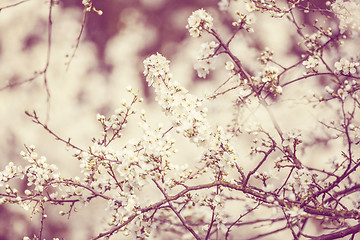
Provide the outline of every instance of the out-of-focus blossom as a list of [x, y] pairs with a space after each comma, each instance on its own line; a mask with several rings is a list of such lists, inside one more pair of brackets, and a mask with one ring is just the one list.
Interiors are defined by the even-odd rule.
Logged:
[[347, 30], [358, 32], [360, 32], [360, 1], [357, 0], [353, 1], [336, 0], [336, 1], [332, 3], [331, 7], [334, 12], [339, 20], [340, 22], [339, 28], [340, 28], [341, 33], [343, 33]]
[[218, 4], [219, 9], [222, 11], [227, 11], [229, 7], [230, 3], [229, 4], [229, 0], [221, 0]]
[[215, 62], [216, 56], [214, 55], [217, 47], [219, 46], [219, 44], [213, 41], [206, 43], [202, 43], [201, 46], [199, 53], [198, 60], [195, 64], [194, 67], [196, 71], [197, 69], [197, 73], [200, 78], [204, 78], [209, 74], [210, 70], [210, 69], [214, 69]]

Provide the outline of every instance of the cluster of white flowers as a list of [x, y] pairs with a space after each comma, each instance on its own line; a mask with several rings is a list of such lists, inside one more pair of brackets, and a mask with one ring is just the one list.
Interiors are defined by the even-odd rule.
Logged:
[[300, 169], [296, 169], [289, 179], [287, 184], [286, 185], [286, 190], [288, 190], [287, 194], [287, 198], [291, 201], [295, 201], [302, 198], [305, 198], [309, 195], [307, 194], [311, 191], [309, 189], [316, 184], [317, 179], [316, 178], [316, 174], [312, 173], [307, 169], [306, 168], [302, 168]]
[[325, 86], [325, 90], [327, 94], [329, 94], [334, 97], [338, 97], [342, 99], [344, 99], [349, 95], [351, 95], [354, 99], [358, 99], [359, 97], [356, 91], [359, 87], [359, 83], [355, 80], [349, 80], [345, 79], [342, 83], [335, 87], [337, 88], [335, 91], [334, 87], [328, 86], [330, 85]]
[[76, 196], [80, 197], [85, 205], [94, 195], [102, 195], [106, 193], [106, 197], [109, 201], [106, 210], [111, 212], [112, 217], [108, 220], [108, 224], [115, 227], [125, 223], [129, 218], [135, 218], [125, 226], [121, 231], [127, 234], [140, 237], [148, 237], [151, 230], [150, 225], [141, 220], [144, 216], [138, 210], [147, 203], [148, 199], [138, 197], [136, 192], [141, 191], [145, 185], [149, 185], [154, 181], [161, 181], [164, 191], [170, 188], [175, 184], [167, 176], [168, 172], [172, 170], [182, 172], [182, 168], [173, 168], [169, 163], [167, 159], [176, 151], [173, 147], [174, 142], [162, 127], [153, 128], [148, 125], [145, 119], [144, 112], [142, 112], [140, 126], [143, 130], [144, 134], [138, 141], [130, 141], [119, 150], [115, 150], [96, 141], [90, 148], [88, 152], [83, 151], [79, 151], [75, 155], [81, 162], [80, 166], [85, 177], [84, 179], [85, 183], [82, 184], [80, 178], [76, 178], [77, 184], [87, 186], [86, 188], [92, 190], [88, 193], [84, 192], [83, 189], [75, 187], [67, 189], [67, 197]]
[[289, 5], [285, 7], [284, 6], [276, 5], [279, 3], [274, 0], [267, 1], [263, 0], [242, 0], [245, 2], [245, 6], [248, 12], [249, 11], [254, 11], [254, 10], [268, 13], [272, 17], [279, 18], [283, 17], [288, 13], [292, 10], [291, 9], [295, 8], [296, 4], [289, 4]]
[[0, 172], [0, 187], [1, 187], [7, 182], [11, 179], [17, 176], [17, 174], [22, 173], [23, 173], [23, 169], [19, 166], [15, 166], [13, 162], [9, 162], [5, 167], [5, 169], [4, 170]]
[[215, 63], [216, 57], [215, 52], [216, 54], [216, 49], [218, 48], [219, 44], [213, 41], [210, 42], [202, 43], [200, 49], [198, 59], [196, 63], [194, 64], [194, 68], [197, 72], [197, 73], [200, 78], [204, 78], [209, 74], [210, 70], [215, 68]]
[[170, 61], [165, 58], [165, 57], [158, 53], [152, 55], [144, 60], [145, 69], [143, 73], [146, 77], [149, 87], [153, 84], [155, 80], [162, 79], [164, 82], [166, 78], [172, 77], [170, 76], [169, 75], [169, 63]]
[[[157, 95], [157, 100], [164, 110], [171, 118], [178, 131], [190, 138], [194, 142], [199, 144], [207, 142], [210, 134], [209, 125], [205, 119], [207, 108], [199, 109], [204, 101], [190, 94], [187, 90], [180, 86], [178, 82], [172, 80], [172, 76], [169, 70], [169, 61], [159, 53], [158, 53], [147, 58], [144, 62], [145, 69], [144, 73], [149, 84], [153, 86]], [[153, 69], [162, 74], [153, 74], [154, 70]]]
[[253, 13], [245, 14], [241, 13], [238, 11], [236, 11], [235, 15], [236, 13], [237, 20], [232, 23], [232, 25], [241, 29], [244, 29], [249, 32], [254, 32], [254, 30], [250, 25], [254, 24], [256, 20], [256, 18], [254, 14]]
[[170, 134], [165, 134], [166, 131], [161, 124], [156, 128], [151, 128], [145, 121], [139, 125], [143, 130], [144, 134], [140, 140], [141, 145], [144, 148], [143, 153], [143, 159], [141, 159], [141, 167], [147, 175], [147, 179], [159, 180], [162, 179], [164, 183], [162, 187], [166, 190], [171, 187], [173, 183], [171, 181], [170, 176], [168, 179], [168, 174], [170, 171], [175, 172], [179, 171], [167, 160], [177, 151], [174, 147], [175, 140], [172, 139]]
[[344, 58], [341, 58], [340, 60], [336, 62], [334, 66], [335, 66], [335, 73], [340, 73], [346, 75], [352, 75], [356, 73], [357, 72], [357, 68], [360, 66], [360, 62], [351, 62], [348, 60]]
[[103, 134], [106, 135], [110, 133], [114, 134], [107, 140], [112, 140], [115, 138], [119, 138], [122, 136], [120, 131], [126, 127], [127, 125], [129, 116], [130, 116], [136, 113], [133, 106], [135, 103], [144, 101], [143, 100], [143, 99], [138, 97], [137, 93], [133, 91], [132, 87], [128, 86], [127, 90], [133, 97], [130, 101], [125, 99], [124, 98], [121, 102], [121, 107], [116, 109], [112, 115], [108, 118], [107, 119], [104, 115], [98, 114], [96, 115], [97, 119], [101, 124], [103, 128]]
[[99, 114], [98, 113], [96, 117], [99, 122], [104, 126], [104, 132], [106, 132], [111, 129], [115, 131], [119, 130], [125, 127], [126, 125], [126, 123], [124, 121], [125, 119], [123, 115], [125, 113], [124, 110], [119, 108], [115, 110], [115, 114], [114, 114], [108, 119], [106, 119], [104, 115]]
[[319, 48], [328, 38], [327, 35], [329, 35], [329, 33], [325, 34], [325, 32], [320, 30], [319, 31], [314, 33], [310, 35], [308, 34], [304, 34], [304, 45], [307, 51], [313, 55], [314, 55], [318, 54]]
[[282, 145], [285, 147], [300, 143], [302, 140], [301, 141], [302, 136], [301, 131], [293, 129], [292, 131], [288, 132], [286, 132], [283, 136], [284, 139]]
[[270, 60], [271, 62], [274, 53], [275, 52], [271, 51], [267, 46], [261, 53], [260, 57], [257, 59], [263, 64], [267, 64]]
[[296, 206], [293, 206], [293, 207], [289, 209], [286, 211], [286, 215], [287, 215], [291, 218], [301, 219], [301, 218], [306, 216], [307, 214], [303, 209]]
[[58, 169], [56, 165], [47, 163], [47, 159], [43, 156], [39, 157], [35, 151], [35, 147], [31, 146], [27, 152], [22, 151], [21, 156], [31, 164], [29, 166], [25, 167], [24, 172], [27, 178], [27, 185], [30, 186], [34, 185], [34, 191], [41, 192], [44, 190], [44, 187], [47, 187], [49, 182], [57, 182], [61, 180], [59, 172], [58, 174]]
[[[35, 146], [32, 145], [26, 148], [26, 152], [22, 151], [21, 155], [28, 163], [25, 167], [15, 166], [13, 162], [10, 162], [0, 174], [0, 187], [5, 186], [5, 193], [1, 193], [0, 204], [15, 203], [20, 205], [23, 209], [27, 210], [33, 207], [31, 204], [32, 198], [39, 198], [40, 201], [47, 201], [51, 198], [55, 198], [58, 194], [57, 190], [50, 193], [47, 192], [48, 188], [52, 187], [56, 188], [62, 179], [59, 174], [57, 166], [53, 164], [48, 164], [46, 158], [43, 156], [39, 156], [35, 151]], [[15, 188], [11, 186], [10, 181], [13, 179], [20, 179], [26, 181], [27, 187], [22, 194]], [[34, 207], [33, 213], [34, 214], [40, 212], [40, 209]]]
[[[126, 183], [132, 184], [134, 182], [129, 183], [130, 179], [137, 169], [135, 170], [132, 168], [137, 168], [137, 166], [131, 166], [131, 163], [127, 161], [139, 162], [135, 154], [128, 150], [128, 146], [124, 147], [121, 152], [115, 151], [111, 147], [106, 147], [95, 142], [94, 145], [90, 147], [89, 152], [80, 151], [74, 155], [79, 159], [80, 163], [81, 172], [83, 173], [85, 183], [90, 185], [94, 190], [100, 193], [104, 193], [105, 191], [119, 187], [116, 182], [105, 174], [100, 174], [110, 166], [110, 164], [119, 165], [115, 170], [118, 174], [118, 182], [122, 182], [125, 184], [121, 185], [121, 189], [127, 189], [128, 186], [130, 190], [135, 187], [142, 187], [141, 180], [138, 184], [129, 186]], [[141, 177], [140, 170], [137, 177]], [[129, 181], [124, 181], [124, 179], [128, 179]]]
[[267, 83], [277, 81], [277, 78], [279, 73], [279, 69], [277, 67], [271, 66], [267, 66], [264, 70], [259, 76], [259, 80], [264, 83]]
[[267, 66], [269, 67], [266, 67], [263, 74], [262, 75], [261, 81], [264, 83], [273, 82], [277, 81], [277, 78], [279, 73], [279, 69], [277, 67], [271, 66]]
[[209, 30], [213, 29], [213, 20], [212, 16], [207, 13], [204, 9], [201, 9], [194, 11], [190, 17], [188, 19], [188, 23], [186, 26], [189, 32], [192, 37], [196, 38], [201, 36], [203, 30], [211, 31]]
[[348, 30], [358, 32], [360, 32], [360, 14], [359, 16], [360, 8], [360, 2], [358, 1], [335, 0], [331, 5], [331, 7], [333, 11], [336, 15], [340, 22], [339, 26], [341, 33], [343, 33]]
[[[226, 166], [234, 167], [234, 163], [235, 159], [234, 150], [229, 144], [230, 140], [221, 128], [219, 128], [215, 131], [213, 131], [206, 118], [207, 108], [201, 108], [202, 104], [204, 100], [191, 95], [186, 89], [180, 86], [178, 82], [174, 81], [171, 74], [169, 72], [168, 61], [158, 53], [153, 55], [144, 61], [145, 67], [144, 74], [148, 74], [147, 77], [147, 81], [151, 83], [154, 88], [157, 95], [156, 98], [159, 104], [172, 121], [176, 131], [182, 134], [198, 146], [204, 146], [207, 150], [202, 160], [207, 164], [214, 164], [218, 166], [218, 168], [214, 170], [217, 171]], [[162, 75], [157, 75], [158, 79], [148, 76], [152, 69], [160, 69], [159, 71], [163, 73]], [[162, 61], [158, 61], [159, 66], [154, 66], [152, 59], [162, 59]], [[166, 68], [161, 69], [162, 65]], [[232, 162], [230, 165], [228, 161]]]
[[278, 78], [279, 72], [280, 72], [278, 68], [274, 66], [266, 66], [263, 72], [259, 72], [255, 78], [256, 82], [255, 83], [257, 84], [259, 88], [263, 88], [264, 90], [269, 92], [275, 95], [283, 93], [282, 92], [282, 87], [278, 85]]
[[319, 62], [319, 58], [318, 56], [314, 56], [310, 55], [307, 59], [308, 60], [303, 61], [303, 63], [302, 63], [305, 67], [307, 69], [307, 73], [313, 72], [317, 72], [318, 71], [317, 68], [319, 66], [320, 60]]

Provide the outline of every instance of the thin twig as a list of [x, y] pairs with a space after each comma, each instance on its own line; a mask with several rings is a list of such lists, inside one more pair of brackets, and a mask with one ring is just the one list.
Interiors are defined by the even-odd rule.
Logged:
[[0, 11], [8, 8], [14, 7], [26, 2], [31, 1], [29, 0], [25, 0], [12, 4], [2, 7], [0, 7]]
[[181, 222], [184, 227], [198, 240], [202, 240], [201, 239], [190, 226], [186, 223], [185, 219], [181, 216], [179, 212], [177, 211], [176, 210], [172, 204], [171, 201], [167, 195], [157, 182], [154, 179], [153, 181], [158, 188], [164, 196], [167, 201], [167, 202], [169, 205], [169, 206]]
[[85, 28], [87, 17], [89, 13], [86, 8], [84, 8], [83, 13], [83, 17], [81, 25], [80, 31], [76, 40], [76, 44], [74, 50], [67, 63], [66, 71], [68, 71], [69, 68], [72, 61], [75, 56], [75, 55], [80, 43], [80, 40], [83, 34], [83, 32]]

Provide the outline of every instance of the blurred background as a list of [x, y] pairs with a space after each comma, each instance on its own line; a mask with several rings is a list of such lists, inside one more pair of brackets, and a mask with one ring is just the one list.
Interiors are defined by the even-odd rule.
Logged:
[[[228, 77], [223, 67], [226, 59], [220, 59], [217, 64], [221, 68], [205, 79], [199, 79], [193, 69], [199, 47], [202, 42], [212, 39], [208, 36], [198, 39], [191, 39], [186, 29], [187, 19], [193, 11], [204, 7], [215, 19], [214, 23], [220, 34], [227, 37], [231, 36], [232, 15], [219, 11], [217, 0], [93, 0], [94, 7], [104, 13], [100, 16], [94, 11], [88, 14], [78, 47], [76, 46], [84, 15], [82, 1], [66, 0], [57, 0], [52, 12], [52, 28], [50, 60], [47, 72], [47, 86], [42, 75], [37, 74], [44, 70], [47, 62], [48, 46], [49, 1], [37, 0], [29, 0], [12, 7], [5, 7], [14, 4], [14, 0], [0, 0], [0, 170], [11, 161], [19, 165], [24, 163], [18, 153], [24, 149], [24, 145], [35, 145], [39, 154], [46, 156], [49, 162], [57, 164], [65, 176], [74, 176], [79, 173], [78, 163], [72, 157], [73, 152], [66, 150], [64, 145], [58, 142], [43, 129], [33, 123], [23, 112], [35, 110], [42, 121], [46, 122], [51, 129], [65, 139], [71, 138], [73, 143], [84, 148], [91, 143], [91, 138], [100, 136], [101, 129], [96, 120], [96, 114], [100, 113], [109, 116], [119, 106], [122, 99], [127, 97], [125, 87], [131, 85], [146, 100], [142, 107], [146, 109], [152, 122], [167, 121], [160, 109], [154, 102], [154, 97], [143, 76], [143, 59], [158, 51], [171, 60], [173, 76], [194, 94], [203, 94], [207, 91], [212, 91]], [[244, 64], [252, 71], [257, 71], [255, 60], [266, 46], [276, 52], [276, 57], [285, 63], [296, 60], [300, 51], [295, 40], [296, 31], [287, 24], [267, 16], [259, 17], [254, 27], [256, 35], [239, 34], [233, 44], [235, 53], [242, 59], [249, 59]], [[49, 210], [45, 233], [46, 238], [57, 236], [64, 239], [87, 239], [96, 234], [103, 223], [98, 216], [103, 208], [81, 209], [69, 219], [59, 216], [57, 208]], [[28, 219], [29, 212], [9, 206], [0, 206], [0, 240], [13, 239], [22, 239], [23, 235], [31, 236], [38, 233], [39, 221]], [[224, 125], [231, 121], [232, 106], [223, 105], [224, 98], [215, 102], [209, 114]], [[300, 129], [311, 117], [311, 113], [303, 110], [303, 116], [283, 114], [285, 123], [290, 121]], [[196, 159], [197, 150], [190, 144], [184, 143], [189, 151], [179, 155], [179, 159]], [[300, 94], [306, 94], [308, 88], [318, 86], [319, 83], [312, 83], [305, 88], [295, 90]], [[136, 135], [135, 125], [125, 130], [129, 136]], [[232, 10], [245, 7], [239, 1], [232, 6]], [[325, 7], [325, 1], [313, 1], [320, 7]], [[313, 20], [300, 15], [298, 17], [305, 22]], [[19, 191], [24, 190], [26, 186], [20, 186]]]

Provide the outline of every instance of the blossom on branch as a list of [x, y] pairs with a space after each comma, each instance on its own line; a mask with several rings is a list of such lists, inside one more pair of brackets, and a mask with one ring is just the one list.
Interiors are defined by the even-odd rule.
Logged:
[[357, 72], [357, 68], [360, 66], [360, 62], [351, 62], [348, 60], [344, 58], [342, 58], [334, 64], [335, 68], [335, 72], [337, 73], [341, 73], [345, 75], [352, 75], [356, 73]]
[[156, 79], [162, 79], [163, 81], [168, 77], [169, 71], [169, 62], [171, 62], [161, 55], [162, 54], [156, 53], [158, 54], [152, 55], [148, 58], [144, 60], [144, 64], [145, 68], [144, 72], [143, 72], [150, 87], [153, 84]]
[[214, 69], [215, 68], [215, 64], [216, 56], [215, 54], [219, 44], [213, 41], [205, 43], [203, 43], [201, 45], [199, 53], [198, 60], [194, 65], [194, 69], [196, 70], [198, 75], [200, 78], [204, 78], [210, 73], [210, 69]]
[[331, 4], [331, 8], [336, 15], [340, 22], [340, 32], [343, 33], [348, 30], [350, 31], [354, 31], [355, 33], [359, 33], [360, 31], [360, 14], [359, 16], [360, 8], [360, 2], [356, 0], [352, 1], [336, 0]]
[[203, 9], [199, 9], [199, 10], [194, 11], [190, 17], [188, 19], [188, 23], [186, 26], [189, 32], [192, 37], [196, 38], [201, 36], [203, 30], [205, 30], [210, 31], [213, 27], [213, 20], [212, 16]]

